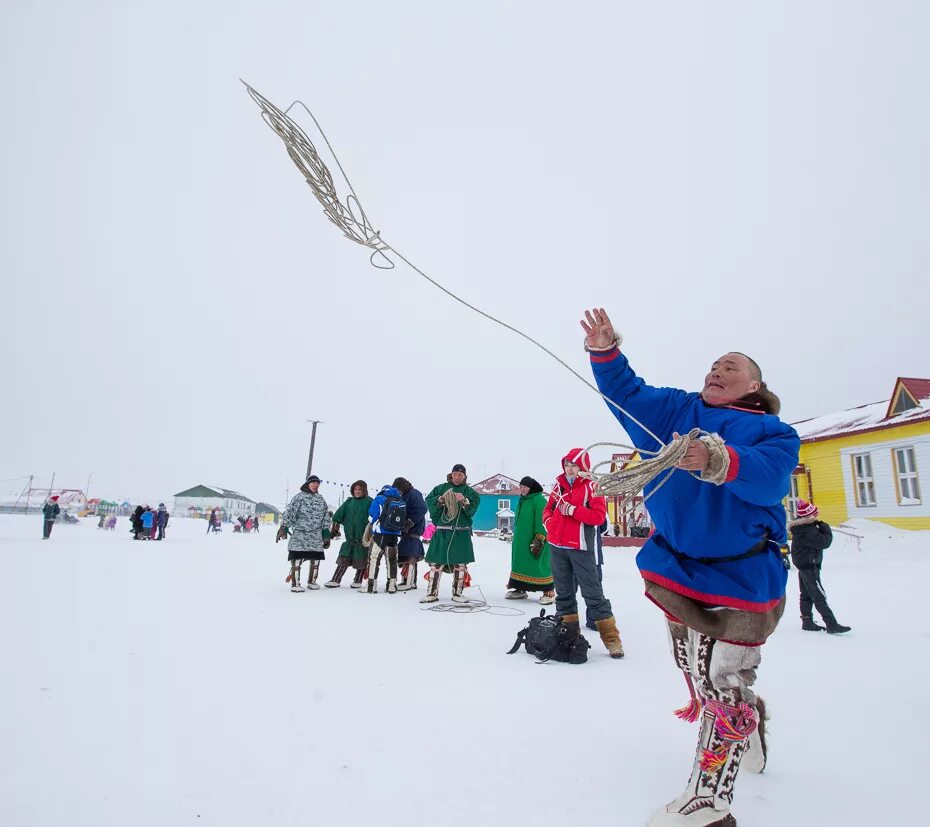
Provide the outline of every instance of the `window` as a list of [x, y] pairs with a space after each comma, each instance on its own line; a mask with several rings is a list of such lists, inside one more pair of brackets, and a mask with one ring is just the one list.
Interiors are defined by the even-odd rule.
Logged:
[[790, 486], [787, 501], [787, 506], [791, 519], [795, 519], [797, 516], [797, 502], [799, 498], [798, 476], [793, 474], [790, 478]]
[[870, 454], [853, 455], [853, 471], [857, 506], [862, 507], [876, 506], [874, 481]]
[[915, 452], [913, 446], [893, 449], [893, 455], [898, 503], [900, 505], [919, 505], [921, 502]]
[[891, 414], [897, 415], [912, 409], [919, 407], [919, 403], [902, 387]]
[[510, 501], [507, 499], [498, 499], [498, 510], [509, 509], [510, 505]]

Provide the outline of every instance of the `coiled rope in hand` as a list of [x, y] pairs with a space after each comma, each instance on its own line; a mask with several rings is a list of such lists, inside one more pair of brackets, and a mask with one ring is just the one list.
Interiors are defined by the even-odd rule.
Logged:
[[[668, 471], [665, 478], [650, 493], [654, 493], [667, 480], [687, 450], [694, 433], [674, 439], [667, 445], [648, 428], [592, 384], [557, 355], [531, 336], [471, 304], [449, 290], [421, 270], [397, 250], [385, 242], [374, 228], [326, 135], [313, 113], [300, 101], [295, 101], [285, 110], [281, 110], [242, 80], [249, 94], [262, 111], [262, 118], [284, 143], [291, 159], [321, 205], [327, 218], [339, 228], [347, 238], [371, 250], [370, 263], [380, 269], [392, 269], [395, 265], [387, 253], [392, 253], [425, 279], [452, 298], [478, 314], [522, 337], [543, 351], [657, 442], [661, 449], [654, 452], [616, 445], [645, 454], [651, 454], [651, 458], [614, 472], [599, 474], [593, 469], [589, 476], [597, 482], [599, 493], [606, 496], [633, 495], [660, 473]], [[335, 162], [349, 191], [344, 203], [340, 199], [331, 174], [308, 135], [287, 113], [296, 105], [301, 106], [313, 121]], [[597, 443], [596, 447], [615, 443]]]

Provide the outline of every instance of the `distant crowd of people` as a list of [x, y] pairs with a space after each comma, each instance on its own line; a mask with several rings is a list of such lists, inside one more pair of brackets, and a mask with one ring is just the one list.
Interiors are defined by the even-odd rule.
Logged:
[[165, 532], [169, 519], [169, 515], [164, 503], [159, 503], [157, 510], [147, 505], [138, 505], [130, 516], [131, 530], [134, 540], [164, 540]]
[[[229, 519], [233, 526], [233, 533], [260, 533], [259, 525], [260, 521], [257, 515], [238, 515]], [[222, 532], [222, 514], [219, 508], [213, 508], [207, 516], [208, 525], [206, 534]]]

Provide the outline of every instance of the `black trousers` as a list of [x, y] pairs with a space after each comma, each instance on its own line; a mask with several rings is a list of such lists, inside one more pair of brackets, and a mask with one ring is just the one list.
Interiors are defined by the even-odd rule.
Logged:
[[49, 538], [54, 524], [54, 520], [44, 520], [43, 534], [43, 538], [47, 539]]
[[800, 593], [800, 612], [802, 617], [812, 617], [814, 606], [827, 624], [836, 624], [836, 619], [828, 604], [826, 594], [820, 579], [820, 568], [815, 569], [798, 570]]

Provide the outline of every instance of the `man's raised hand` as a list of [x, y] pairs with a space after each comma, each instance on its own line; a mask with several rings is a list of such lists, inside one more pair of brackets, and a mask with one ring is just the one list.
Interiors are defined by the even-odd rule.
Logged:
[[585, 318], [579, 321], [586, 335], [585, 345], [592, 349], [608, 349], [615, 343], [617, 337], [611, 322], [604, 308], [594, 308], [585, 312]]

